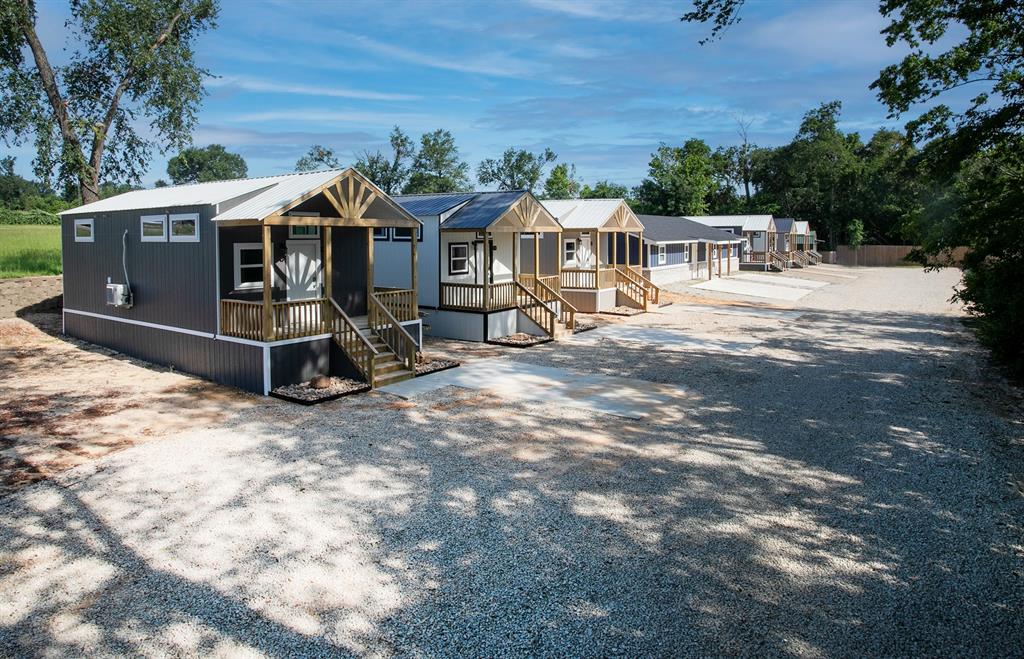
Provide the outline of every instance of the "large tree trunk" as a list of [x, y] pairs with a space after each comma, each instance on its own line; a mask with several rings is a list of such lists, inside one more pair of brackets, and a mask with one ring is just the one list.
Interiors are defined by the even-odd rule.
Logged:
[[94, 172], [93, 173], [83, 172], [79, 174], [79, 189], [80, 195], [83, 205], [98, 201], [100, 198], [99, 193], [98, 174]]

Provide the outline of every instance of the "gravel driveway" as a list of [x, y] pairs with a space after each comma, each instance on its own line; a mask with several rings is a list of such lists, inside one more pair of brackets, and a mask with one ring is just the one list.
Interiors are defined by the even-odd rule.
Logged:
[[800, 319], [695, 312], [690, 304], [628, 319], [629, 324], [759, 340], [751, 350], [733, 352], [690, 350], [652, 352], [636, 342], [561, 343], [502, 353], [507, 359], [679, 385], [690, 398], [664, 415], [632, 421], [551, 404], [509, 401], [486, 392], [450, 387], [408, 401], [377, 392], [307, 409], [262, 399], [162, 439], [133, 446], [0, 497], [0, 654], [52, 656], [81, 655], [571, 655], [1019, 656], [1024, 640], [1024, 499], [1021, 489], [1022, 399], [984, 367], [984, 356], [946, 302], [956, 274], [894, 268], [862, 270], [797, 302]]

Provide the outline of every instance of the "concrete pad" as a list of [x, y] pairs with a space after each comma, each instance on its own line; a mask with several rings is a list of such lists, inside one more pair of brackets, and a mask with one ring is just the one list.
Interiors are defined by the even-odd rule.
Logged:
[[485, 391], [511, 399], [534, 401], [588, 410], [593, 412], [633, 419], [639, 419], [662, 411], [663, 406], [682, 403], [688, 394], [682, 387], [638, 380], [593, 374], [500, 359], [487, 359], [468, 363], [460, 367], [382, 387], [377, 390], [409, 399], [446, 386], [454, 386]]
[[792, 301], [798, 300], [810, 293], [811, 289], [802, 289], [791, 287], [764, 284], [728, 278], [722, 278], [696, 284], [690, 288], [715, 291], [753, 297]]
[[815, 289], [830, 285], [829, 283], [820, 281], [805, 279], [783, 275], [751, 274], [741, 274], [733, 276], [733, 279], [737, 279], [773, 285], [778, 285], [791, 286], [801, 288]]
[[845, 268], [833, 267], [825, 268], [823, 265], [809, 267], [807, 274], [811, 274], [830, 277], [852, 280], [858, 279], [858, 276], [847, 274], [844, 273]]
[[612, 341], [622, 343], [632, 343], [650, 346], [653, 352], [662, 351], [683, 351], [698, 350], [735, 353], [750, 350], [762, 342], [754, 337], [744, 337], [739, 340], [726, 341], [714, 335], [697, 335], [684, 331], [665, 328], [624, 324], [616, 324], [602, 327], [569, 337], [566, 341], [578, 345], [592, 345], [604, 341]]
[[801, 317], [805, 312], [774, 309], [763, 309], [752, 307], [709, 304], [705, 305], [695, 304], [673, 304], [673, 305], [654, 310], [648, 313], [655, 313], [670, 314], [674, 310], [680, 310], [698, 313], [708, 313], [722, 315], [733, 315], [782, 320], [795, 320]]

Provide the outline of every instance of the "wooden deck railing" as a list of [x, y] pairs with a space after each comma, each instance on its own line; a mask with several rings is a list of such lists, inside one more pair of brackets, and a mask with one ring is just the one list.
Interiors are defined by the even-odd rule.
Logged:
[[[451, 283], [442, 282], [440, 286], [440, 306], [444, 308], [479, 311], [485, 310], [484, 303], [485, 297], [483, 284], [473, 284]], [[491, 311], [514, 308], [516, 304], [516, 282], [509, 281], [489, 284], [489, 303], [486, 310]]]
[[326, 309], [327, 302], [323, 297], [311, 299], [273, 302], [271, 306], [272, 327], [269, 336], [264, 336], [262, 302], [232, 300], [221, 300], [221, 334], [258, 341], [287, 339], [322, 334], [328, 331], [327, 324], [330, 313]]
[[545, 304], [549, 305], [557, 302], [559, 306], [558, 319], [570, 330], [575, 329], [575, 316], [578, 311], [577, 308], [572, 305], [556, 291], [547, 284], [543, 277], [536, 284], [533, 290], [537, 297], [541, 299]]
[[743, 262], [750, 263], [757, 263], [762, 264], [766, 262], [766, 253], [761, 251], [753, 251], [745, 253]]
[[561, 288], [580, 289], [601, 289], [614, 288], [616, 284], [616, 269], [612, 267], [603, 267], [599, 269], [562, 269]]
[[772, 251], [768, 253], [766, 262], [780, 271], [784, 271], [788, 269], [789, 262], [787, 257], [781, 253], [776, 251]]
[[647, 300], [651, 303], [656, 304], [660, 304], [660, 288], [650, 280], [637, 271], [632, 267], [621, 267], [620, 265], [619, 269], [622, 275], [628, 279], [634, 284], [641, 287], [645, 290]]
[[415, 292], [410, 289], [376, 289], [374, 294], [378, 299], [378, 301], [392, 313], [399, 322], [405, 322], [418, 319], [418, 305]]
[[362, 334], [351, 319], [332, 298], [330, 302], [332, 312], [330, 317], [329, 328], [334, 340], [350, 359], [372, 388], [375, 384], [375, 371], [374, 366], [375, 360], [379, 353]]
[[378, 336], [392, 351], [407, 370], [415, 371], [416, 361], [417, 344], [413, 338], [386, 306], [381, 302], [377, 294], [370, 294], [367, 306], [368, 325], [371, 331]]
[[[561, 288], [559, 275], [541, 275], [538, 280], [543, 283], [549, 288], [560, 293]], [[538, 279], [532, 273], [518, 274], [519, 282], [527, 288], [536, 292], [536, 282]]]
[[625, 270], [616, 270], [616, 288], [631, 300], [640, 305], [640, 308], [646, 310], [648, 301], [647, 292], [646, 288], [627, 274]]
[[530, 290], [521, 284], [517, 282], [514, 283], [515, 293], [518, 298], [517, 303], [518, 308], [551, 337], [555, 337], [557, 316], [544, 301]]

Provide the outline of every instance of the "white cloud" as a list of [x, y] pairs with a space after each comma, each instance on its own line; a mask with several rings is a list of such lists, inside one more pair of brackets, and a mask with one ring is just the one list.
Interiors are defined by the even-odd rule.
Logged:
[[683, 12], [679, 3], [652, 2], [648, 1], [641, 3], [616, 0], [525, 0], [526, 4], [546, 11], [563, 14], [579, 18], [621, 22], [649, 22], [666, 23], [677, 21]]
[[410, 113], [376, 112], [370, 111], [363, 112], [325, 109], [278, 109], [233, 115], [227, 119], [234, 123], [255, 123], [281, 121], [288, 122], [335, 123], [356, 124], [381, 125], [389, 126], [398, 123], [420, 123], [430, 119], [429, 115]]
[[262, 79], [243, 76], [228, 76], [213, 79], [207, 82], [207, 86], [239, 89], [246, 91], [347, 98], [366, 100], [393, 101], [405, 101], [418, 100], [422, 97], [416, 95], [381, 92], [326, 85], [306, 85], [280, 81]]

